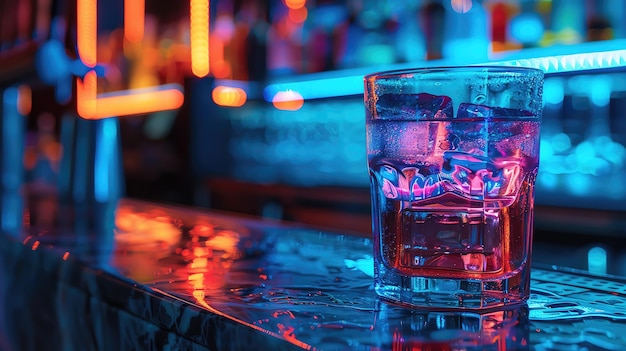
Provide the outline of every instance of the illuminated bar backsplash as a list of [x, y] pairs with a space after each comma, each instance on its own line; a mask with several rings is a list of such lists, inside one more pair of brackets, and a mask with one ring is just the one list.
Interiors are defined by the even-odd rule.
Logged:
[[[545, 84], [540, 171], [537, 184], [537, 200], [539, 204], [626, 210], [626, 115], [626, 73], [582, 74], [547, 77]], [[354, 187], [368, 187], [365, 148], [364, 106], [360, 95], [349, 97], [307, 100], [298, 111], [279, 110], [268, 103], [258, 101], [249, 103], [242, 108], [229, 110], [233, 134], [228, 150], [234, 160], [233, 173], [235, 178], [256, 183], [274, 182], [302, 186], [332, 185]]]

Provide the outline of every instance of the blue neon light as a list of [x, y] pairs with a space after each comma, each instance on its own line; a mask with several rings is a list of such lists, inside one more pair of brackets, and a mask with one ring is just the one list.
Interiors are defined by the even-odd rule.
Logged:
[[94, 196], [97, 202], [105, 202], [110, 200], [111, 195], [111, 173], [114, 172], [114, 163], [117, 162], [115, 152], [115, 141], [117, 137], [117, 123], [115, 119], [107, 118], [98, 121], [102, 129], [97, 131], [96, 138], [96, 142], [94, 168]]
[[263, 94], [266, 101], [271, 101], [276, 94], [281, 91], [286, 91], [290, 90], [299, 92], [304, 100], [328, 97], [363, 94], [363, 76], [358, 76], [352, 76], [332, 78], [277, 84], [272, 84], [266, 87]]
[[616, 50], [612, 51], [576, 54], [555, 56], [493, 62], [488, 64], [528, 67], [541, 69], [546, 73], [558, 73], [620, 67], [626, 67], [626, 50]]
[[[626, 49], [613, 50], [620, 47], [626, 48], [626, 40], [611, 40], [613, 41], [588, 43], [571, 46], [529, 49], [494, 58], [487, 62], [468, 62], [467, 65], [495, 65], [540, 68], [547, 74], [612, 68], [626, 67]], [[381, 67], [337, 72], [330, 72], [305, 76], [299, 80], [271, 83], [263, 91], [263, 96], [266, 101], [270, 101], [280, 91], [294, 90], [300, 93], [305, 100], [312, 99], [363, 94], [363, 75], [375, 70], [379, 71], [391, 69], [400, 69], [414, 67], [416, 63]], [[421, 63], [421, 67], [446, 66], [452, 65], [452, 61], [439, 60]], [[559, 52], [567, 54], [556, 55]], [[453, 64], [460, 64], [456, 60]]]

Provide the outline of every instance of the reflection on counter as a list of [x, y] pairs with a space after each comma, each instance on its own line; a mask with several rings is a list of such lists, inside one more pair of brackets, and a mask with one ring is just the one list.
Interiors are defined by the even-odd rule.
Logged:
[[[408, 350], [412, 348], [523, 350], [577, 348], [617, 350], [626, 346], [622, 331], [626, 320], [626, 289], [622, 279], [610, 276], [595, 276], [573, 270], [533, 267], [532, 292], [527, 305], [478, 313], [470, 311], [444, 312], [409, 310], [392, 305], [378, 299], [372, 288], [371, 240], [267, 221], [230, 216], [188, 208], [157, 205], [123, 199], [116, 212], [117, 229], [109, 234], [115, 238], [109, 246], [83, 232], [51, 226], [28, 226], [19, 240], [0, 235], [0, 268], [5, 279], [0, 283], [0, 296], [12, 298], [0, 311], [0, 325], [14, 325], [17, 320], [28, 321], [30, 327], [21, 329], [0, 328], [1, 340], [14, 349], [41, 348], [44, 340], [51, 349], [63, 345], [90, 345], [94, 343], [105, 349], [180, 348], [206, 349], [249, 348], [252, 343], [262, 349], [299, 349]], [[589, 254], [589, 264], [597, 263], [598, 251]], [[36, 202], [30, 202], [32, 217], [38, 217]], [[551, 255], [564, 252], [567, 247], [549, 251]], [[31, 331], [37, 331], [37, 338], [23, 336]], [[608, 265], [612, 274], [621, 267]]]
[[[387, 340], [388, 335], [392, 335], [391, 350], [469, 350], [473, 349], [508, 350], [521, 350], [530, 349], [529, 316], [527, 306], [518, 309], [500, 310], [481, 314], [469, 312], [463, 313], [409, 311], [396, 308], [380, 301], [375, 311], [374, 331], [382, 334], [381, 340]], [[377, 347], [371, 350], [381, 350], [388, 349], [388, 347]]]

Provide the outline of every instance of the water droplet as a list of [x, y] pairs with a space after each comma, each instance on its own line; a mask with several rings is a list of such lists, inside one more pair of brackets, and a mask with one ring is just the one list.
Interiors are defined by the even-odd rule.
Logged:
[[486, 96], [484, 94], [480, 94], [476, 96], [475, 95], [473, 102], [475, 104], [481, 104], [485, 102], [486, 100]]

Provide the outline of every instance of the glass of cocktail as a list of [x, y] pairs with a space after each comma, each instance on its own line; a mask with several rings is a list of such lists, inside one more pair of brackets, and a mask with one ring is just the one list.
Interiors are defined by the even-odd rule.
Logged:
[[470, 66], [405, 70], [376, 73], [365, 77], [365, 94], [367, 141], [367, 152], [371, 184], [374, 254], [375, 290], [381, 297], [402, 304], [435, 308], [454, 308], [481, 309], [521, 303], [529, 297], [531, 248], [533, 232], [534, 186], [539, 164], [539, 137], [542, 107], [543, 71], [530, 68], [495, 66]]

